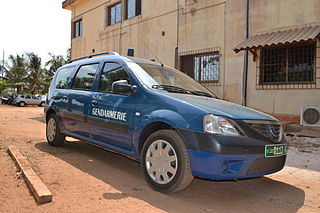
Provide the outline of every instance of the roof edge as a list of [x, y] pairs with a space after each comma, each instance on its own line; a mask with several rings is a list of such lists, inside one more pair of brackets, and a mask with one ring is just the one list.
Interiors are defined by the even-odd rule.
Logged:
[[62, 2], [62, 8], [65, 9], [69, 9], [67, 7], [71, 5], [72, 4], [78, 0], [66, 0]]
[[312, 41], [320, 37], [320, 25], [314, 25], [312, 26], [302, 26], [293, 28], [289, 28], [285, 30], [281, 30], [273, 31], [268, 32], [254, 35], [243, 41], [232, 49], [237, 53], [244, 50], [249, 50], [257, 48], [267, 47], [281, 45], [292, 44], [296, 43]]

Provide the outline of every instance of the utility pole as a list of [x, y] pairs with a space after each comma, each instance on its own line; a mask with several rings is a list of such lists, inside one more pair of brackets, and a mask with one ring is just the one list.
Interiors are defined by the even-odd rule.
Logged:
[[2, 80], [4, 76], [4, 68], [5, 70], [4, 66], [4, 62], [5, 52], [3, 49], [3, 57], [1, 70], [2, 76]]

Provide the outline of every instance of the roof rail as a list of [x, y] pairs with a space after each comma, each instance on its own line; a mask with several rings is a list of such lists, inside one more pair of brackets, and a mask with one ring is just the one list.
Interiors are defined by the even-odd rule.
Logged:
[[105, 52], [94, 54], [87, 56], [81, 57], [74, 59], [71, 60], [67, 63], [71, 63], [79, 60], [87, 59], [98, 56], [105, 55], [120, 55], [116, 52], [108, 51], [109, 52]]

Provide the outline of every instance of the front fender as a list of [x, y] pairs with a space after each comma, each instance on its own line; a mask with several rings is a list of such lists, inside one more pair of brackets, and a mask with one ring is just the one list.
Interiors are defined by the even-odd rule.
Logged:
[[135, 130], [133, 136], [133, 144], [136, 155], [139, 157], [139, 142], [142, 131], [149, 125], [153, 123], [164, 123], [174, 128], [188, 129], [190, 127], [190, 123], [179, 114], [176, 112], [169, 110], [165, 110], [161, 109], [163, 110], [156, 110], [148, 114], [144, 115], [141, 119], [137, 119], [136, 123], [135, 124]]
[[176, 112], [170, 110], [160, 109], [162, 110], [157, 110], [152, 112], [149, 114], [143, 116], [142, 121], [141, 123], [140, 121], [141, 126], [139, 129], [141, 128], [142, 129], [150, 123], [159, 122], [165, 123], [173, 127], [178, 128], [188, 129], [190, 126], [189, 122]]

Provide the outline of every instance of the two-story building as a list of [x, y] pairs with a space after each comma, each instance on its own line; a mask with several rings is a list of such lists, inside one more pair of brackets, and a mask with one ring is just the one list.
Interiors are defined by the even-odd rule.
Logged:
[[107, 51], [116, 51], [123, 55], [127, 54], [128, 48], [134, 48], [135, 56], [157, 61], [179, 69], [192, 77], [210, 89], [221, 98], [269, 113], [276, 114], [290, 120], [298, 121], [302, 106], [320, 106], [320, 0], [166, 0], [66, 0], [61, 4], [64, 8], [72, 11], [72, 41], [71, 56], [75, 58], [95, 53]]

